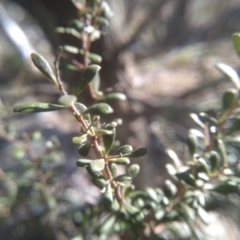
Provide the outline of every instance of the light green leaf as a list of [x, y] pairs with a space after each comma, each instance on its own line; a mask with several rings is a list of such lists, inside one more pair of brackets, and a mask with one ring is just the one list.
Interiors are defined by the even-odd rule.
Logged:
[[234, 33], [232, 36], [232, 40], [235, 48], [238, 55], [240, 55], [240, 33]]
[[110, 165], [110, 169], [113, 177], [116, 177], [118, 173], [118, 167], [115, 163], [111, 163]]
[[77, 137], [73, 137], [72, 142], [74, 143], [72, 144], [79, 145], [87, 141], [87, 134], [83, 134], [82, 136]]
[[105, 208], [109, 209], [110, 208], [111, 208], [113, 200], [113, 195], [112, 190], [110, 182], [106, 187], [106, 189], [104, 193], [103, 200], [103, 201]]
[[61, 34], [69, 34], [76, 37], [80, 39], [81, 38], [81, 34], [73, 28], [66, 28], [62, 27], [58, 27], [54, 30], [58, 33]]
[[115, 154], [127, 154], [133, 151], [133, 149], [131, 145], [124, 145], [116, 149]]
[[196, 136], [189, 132], [187, 140], [187, 144], [190, 152], [191, 154], [192, 157], [196, 152], [197, 154], [198, 148], [198, 141], [197, 136]]
[[33, 62], [36, 67], [48, 78], [58, 87], [59, 85], [55, 76], [49, 64], [40, 54], [36, 53], [32, 53], [31, 56]]
[[93, 172], [99, 172], [103, 170], [104, 170], [105, 164], [105, 160], [103, 159], [99, 159], [95, 160], [92, 160], [90, 164], [90, 168], [92, 171]]
[[140, 170], [140, 166], [137, 164], [132, 164], [129, 168], [128, 166], [127, 172], [132, 178], [136, 177], [138, 174]]
[[14, 107], [13, 112], [31, 113], [45, 112], [66, 109], [66, 107], [65, 106], [53, 104], [40, 102], [31, 102], [27, 103], [23, 103], [18, 105]]
[[116, 92], [117, 93], [112, 93], [104, 94], [101, 98], [101, 100], [126, 100], [126, 96], [125, 94]]
[[[74, 104], [78, 112], [81, 114], [85, 111], [87, 110], [87, 108], [84, 104], [77, 102]], [[84, 119], [87, 120], [90, 125], [91, 122], [91, 118], [89, 114], [84, 114]]]
[[119, 165], [125, 165], [130, 163], [130, 159], [125, 157], [121, 157], [123, 158], [116, 158], [107, 160], [112, 163], [115, 163]]
[[220, 63], [216, 65], [217, 69], [232, 81], [239, 91], [240, 87], [240, 80], [238, 75], [236, 71], [231, 67], [223, 63]]
[[95, 104], [91, 106], [81, 114], [85, 114], [88, 113], [96, 115], [108, 114], [113, 113], [113, 110], [108, 104], [104, 103], [99, 103]]
[[77, 100], [77, 97], [73, 95], [64, 95], [60, 97], [58, 101], [59, 101], [59, 103], [65, 106], [69, 107], [73, 105]]

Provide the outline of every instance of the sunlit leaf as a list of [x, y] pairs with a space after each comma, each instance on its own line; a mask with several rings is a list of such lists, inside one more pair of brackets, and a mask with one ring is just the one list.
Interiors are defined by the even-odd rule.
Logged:
[[73, 28], [66, 28], [62, 27], [58, 27], [54, 30], [58, 33], [61, 34], [69, 34], [76, 37], [80, 39], [81, 38], [81, 34]]
[[90, 159], [79, 159], [78, 161], [77, 159], [76, 165], [79, 167], [89, 167], [91, 162], [93, 161]]
[[104, 103], [99, 103], [95, 104], [91, 106], [86, 110], [81, 114], [91, 113], [89, 114], [100, 115], [113, 113], [113, 110], [108, 104]]
[[51, 111], [61, 110], [66, 108], [65, 106], [53, 104], [40, 102], [30, 102], [26, 103], [23, 103], [18, 105], [14, 107], [13, 111], [15, 112], [30, 113], [46, 112]]
[[164, 192], [167, 197], [170, 198], [174, 197], [177, 193], [178, 192], [177, 188], [175, 184], [173, 184], [173, 182], [169, 180], [165, 180], [164, 188]]
[[59, 103], [65, 106], [68, 106], [69, 107], [73, 105], [77, 100], [76, 96], [72, 95], [64, 95], [60, 97], [58, 101], [59, 101]]
[[58, 87], [58, 85], [59, 85], [55, 76], [49, 64], [40, 54], [36, 53], [32, 53], [31, 56], [33, 62], [36, 67], [48, 78]]
[[120, 158], [116, 158], [107, 160], [110, 161], [108, 162], [115, 163], [121, 165], [125, 165], [130, 163], [130, 159], [126, 157], [122, 157]]
[[191, 154], [192, 157], [196, 152], [197, 154], [198, 148], [198, 140], [196, 136], [190, 133], [188, 134], [187, 143], [188, 147]]
[[93, 172], [99, 172], [103, 170], [104, 170], [105, 164], [105, 160], [103, 159], [99, 159], [95, 160], [92, 160], [90, 164], [90, 168], [92, 171]]
[[132, 164], [132, 165], [128, 167], [127, 172], [129, 175], [130, 176], [133, 178], [137, 176], [140, 171], [140, 166], [137, 164]]
[[126, 100], [126, 95], [122, 93], [117, 93], [117, 92], [115, 93], [110, 93], [104, 94], [101, 98], [101, 100]]
[[240, 80], [238, 75], [236, 71], [231, 67], [223, 63], [220, 63], [216, 65], [217, 69], [232, 81], [238, 90], [240, 89]]
[[73, 144], [78, 145], [79, 145], [87, 141], [87, 134], [83, 134], [83, 135], [78, 137], [74, 137], [72, 140]]
[[131, 145], [124, 145], [120, 147], [115, 150], [115, 154], [127, 154], [131, 152], [132, 152], [133, 149]]

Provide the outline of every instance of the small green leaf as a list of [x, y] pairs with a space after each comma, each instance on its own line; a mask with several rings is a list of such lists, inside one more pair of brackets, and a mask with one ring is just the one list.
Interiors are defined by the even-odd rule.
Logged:
[[74, 95], [78, 96], [88, 85], [93, 79], [100, 69], [101, 67], [97, 65], [91, 65], [85, 69], [80, 79], [80, 80], [77, 85], [75, 90]]
[[102, 57], [100, 55], [93, 53], [88, 53], [87, 56], [91, 62], [91, 63], [95, 63], [98, 64], [102, 62]]
[[101, 224], [99, 231], [101, 234], [109, 236], [112, 231], [113, 231], [114, 227], [114, 226], [116, 223], [116, 216], [114, 215], [109, 215], [109, 217], [107, 217], [107, 219], [102, 223]]
[[103, 196], [103, 202], [106, 209], [107, 209], [111, 208], [113, 200], [113, 195], [112, 191], [111, 184], [108, 184], [106, 187], [106, 189]]
[[73, 144], [78, 145], [79, 145], [87, 141], [87, 134], [83, 134], [82, 136], [78, 137], [74, 137], [72, 140]]
[[49, 64], [40, 54], [36, 53], [32, 53], [31, 56], [33, 62], [36, 67], [48, 78], [58, 87], [59, 85], [55, 76]]
[[113, 131], [112, 129], [113, 133], [108, 135], [103, 135], [102, 138], [105, 150], [104, 153], [105, 151], [105, 156], [107, 156], [109, 152], [110, 151], [112, 146], [115, 139], [116, 132], [114, 128]]
[[220, 166], [221, 162], [221, 160], [219, 154], [215, 151], [211, 151], [209, 156], [209, 160], [211, 167], [211, 172], [214, 174], [219, 171]]
[[133, 151], [133, 149], [131, 145], [124, 145], [116, 149], [115, 154], [127, 154]]
[[108, 104], [104, 103], [99, 103], [95, 104], [91, 106], [81, 114], [85, 114], [88, 113], [96, 115], [108, 114], [113, 113], [113, 110]]
[[59, 103], [65, 106], [69, 107], [73, 105], [77, 100], [77, 97], [73, 95], [64, 95], [60, 97], [58, 101], [59, 101]]
[[102, 12], [104, 16], [104, 17], [109, 18], [111, 18], [113, 15], [113, 13], [110, 7], [109, 8], [109, 4], [105, 1], [104, 3], [103, 1], [102, 8]]
[[[84, 104], [77, 102], [74, 104], [78, 112], [81, 114], [85, 111], [87, 110], [87, 108]], [[91, 118], [89, 114], [84, 114], [84, 119], [87, 120], [90, 125], [91, 122]]]
[[173, 184], [173, 182], [169, 180], [165, 180], [164, 189], [164, 193], [168, 198], [172, 198], [176, 195], [178, 191], [176, 186], [177, 185]]
[[106, 186], [107, 181], [103, 178], [92, 178], [92, 183], [99, 188], [102, 189]]
[[132, 180], [133, 179], [129, 176], [124, 174], [125, 175], [120, 175], [115, 178], [114, 177], [114, 181], [116, 181], [120, 183], [126, 184], [130, 184]]
[[111, 163], [110, 166], [110, 168], [113, 178], [117, 177], [118, 171], [118, 167], [115, 163]]
[[73, 19], [75, 20], [71, 20], [69, 24], [70, 26], [75, 28], [80, 31], [82, 31], [82, 30], [84, 27], [84, 23], [81, 21], [77, 19]]
[[[80, 49], [76, 47], [68, 45], [66, 45], [63, 47], [64, 51], [66, 51], [73, 54], [79, 54], [84, 55], [84, 50], [82, 49]], [[91, 62], [92, 63], [94, 63], [98, 64], [102, 62], [102, 57], [100, 55], [92, 53], [87, 53], [87, 56]]]
[[110, 123], [105, 125], [104, 128], [110, 130], [115, 129], [117, 127], [118, 123], [114, 121]]
[[125, 204], [124, 205], [124, 206], [127, 211], [130, 215], [135, 216], [140, 212], [140, 209], [127, 203]]
[[84, 54], [84, 50], [78, 48], [73, 46], [68, 45], [64, 45], [63, 48], [63, 50], [73, 54]]
[[112, 163], [114, 163], [120, 165], [126, 165], [130, 163], [130, 159], [125, 157], [120, 158], [110, 159], [108, 161]]
[[187, 142], [189, 150], [191, 154], [192, 157], [196, 152], [197, 154], [198, 148], [198, 140], [196, 136], [190, 133], [188, 135]]
[[96, 136], [107, 135], [113, 134], [113, 131], [109, 130], [100, 129], [95, 131], [96, 135]]
[[101, 100], [126, 100], [126, 96], [125, 94], [116, 92], [117, 93], [112, 93], [104, 94], [101, 98]]
[[86, 168], [86, 169], [90, 176], [92, 176], [94, 178], [100, 178], [101, 179], [105, 177], [103, 175], [102, 172], [93, 172], [89, 166], [90, 166], [90, 163], [88, 167], [87, 165]]
[[234, 193], [239, 194], [240, 192], [239, 186], [236, 184], [231, 184], [223, 183], [225, 184], [221, 184], [216, 186], [209, 187], [209, 189], [208, 190], [219, 193], [220, 194], [225, 194], [223, 195]]
[[93, 160], [87, 159], [79, 159], [78, 161], [77, 159], [76, 165], [79, 167], [89, 167], [91, 163]]
[[193, 113], [191, 113], [190, 116], [193, 120], [194, 122], [198, 124], [201, 128], [205, 129], [205, 125], [200, 119], [197, 114]]
[[140, 166], [137, 164], [132, 164], [129, 168], [128, 166], [127, 172], [132, 178], [136, 177], [138, 174], [140, 170]]
[[236, 51], [239, 56], [240, 54], [240, 33], [234, 33], [232, 36], [232, 40]]
[[224, 167], [228, 167], [228, 159], [226, 147], [224, 143], [220, 138], [218, 141], [217, 139], [217, 144], [218, 148], [222, 155], [223, 159], [223, 165]]
[[145, 156], [148, 152], [149, 151], [145, 148], [140, 148], [136, 150], [135, 150], [130, 153], [124, 155], [124, 156], [136, 158], [134, 157], [140, 157]]
[[109, 22], [106, 18], [102, 17], [97, 17], [96, 20], [97, 24], [101, 25], [99, 26], [101, 27], [105, 27], [109, 25]]
[[90, 164], [90, 168], [92, 171], [93, 172], [99, 172], [103, 170], [104, 170], [105, 164], [105, 160], [103, 159], [99, 159], [95, 160], [92, 160]]
[[76, 37], [80, 39], [81, 38], [81, 34], [79, 32], [72, 28], [68, 28], [58, 27], [54, 30], [58, 33], [61, 34], [69, 34]]
[[24, 103], [20, 104], [15, 107], [14, 106], [13, 112], [31, 113], [45, 112], [52, 111], [61, 110], [66, 108], [65, 106], [53, 104], [40, 102], [31, 102], [27, 103]]
[[216, 65], [216, 66], [218, 70], [232, 81], [238, 90], [240, 89], [240, 80], [238, 75], [236, 71], [231, 67], [223, 63], [220, 63]]
[[86, 144], [82, 144], [82, 145], [78, 147], [78, 152], [80, 155], [85, 157], [86, 156], [87, 156], [91, 148], [91, 144], [89, 143], [84, 143]]
[[233, 105], [235, 104], [238, 99], [239, 95], [238, 96], [238, 91], [235, 89], [229, 89], [224, 93], [222, 101], [222, 105], [223, 111], [230, 110]]
[[194, 176], [190, 173], [190, 169], [191, 171], [190, 167], [182, 167], [178, 173], [176, 173], [177, 178], [182, 181], [183, 181], [189, 185], [193, 187], [197, 186], [196, 185]]
[[160, 209], [156, 211], [154, 215], [156, 220], [159, 221], [162, 219], [163, 219], [163, 218], [165, 215], [165, 210], [164, 209]]
[[[165, 151], [172, 160], [173, 161], [176, 168], [178, 169], [183, 165], [182, 162], [174, 151], [170, 149], [166, 149]], [[168, 164], [165, 166], [170, 170], [169, 173], [171, 172], [173, 173], [175, 168], [174, 169]], [[174, 175], [174, 174], [170, 174], [173, 175]]]
[[93, 88], [95, 93], [98, 93], [99, 92], [100, 84], [100, 80], [99, 71], [95, 76], [92, 81]]
[[205, 209], [200, 206], [198, 206], [197, 211], [197, 213], [203, 223], [208, 224], [211, 222], [211, 219], [208, 213], [207, 213]]
[[162, 199], [159, 199], [159, 197], [155, 190], [155, 189], [148, 187], [146, 190], [146, 192], [149, 198], [154, 201], [154, 202], [159, 203], [159, 201]]

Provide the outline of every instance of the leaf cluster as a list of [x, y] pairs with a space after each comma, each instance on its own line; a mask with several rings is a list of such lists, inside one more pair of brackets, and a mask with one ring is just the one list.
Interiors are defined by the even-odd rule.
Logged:
[[[204, 239], [204, 233], [201, 229], [204, 225], [209, 223], [208, 207], [214, 197], [222, 195], [227, 196], [231, 195], [239, 197], [240, 191], [240, 178], [237, 174], [236, 168], [239, 164], [239, 145], [240, 139], [238, 133], [240, 129], [239, 114], [239, 76], [231, 67], [223, 63], [216, 65], [217, 69], [233, 82], [234, 86], [223, 93], [221, 109], [214, 116], [203, 112], [198, 114], [194, 113], [190, 115], [197, 125], [197, 129], [190, 129], [186, 143], [190, 152], [180, 159], [174, 151], [167, 149], [166, 151], [173, 163], [166, 166], [171, 178], [165, 180], [163, 188], [148, 188], [144, 191], [136, 190], [132, 180], [141, 172], [138, 164], [131, 164], [131, 159], [141, 157], [147, 154], [147, 148], [134, 149], [129, 145], [120, 145], [116, 140], [116, 129], [120, 123], [114, 121], [103, 124], [101, 120], [105, 114], [113, 114], [113, 108], [104, 101], [111, 99], [125, 100], [126, 96], [122, 93], [109, 93], [105, 94], [99, 90], [100, 84], [99, 70], [102, 57], [90, 52], [91, 43], [100, 37], [104, 29], [108, 24], [108, 20], [112, 13], [106, 2], [94, 0], [92, 1], [73, 1], [79, 12], [79, 19], [72, 20], [67, 27], [60, 27], [55, 30], [61, 34], [69, 34], [79, 39], [82, 44], [82, 48], [66, 45], [62, 47], [60, 53], [55, 62], [55, 73], [51, 68], [49, 64], [43, 57], [36, 53], [32, 54], [33, 63], [59, 90], [61, 96], [56, 104], [38, 102], [21, 104], [14, 107], [14, 112], [33, 113], [66, 109], [70, 111], [81, 125], [81, 133], [73, 138], [73, 143], [77, 148], [80, 157], [76, 162], [76, 166], [85, 168], [91, 177], [92, 183], [100, 189], [103, 199], [103, 205], [107, 213], [101, 217], [98, 225], [95, 230], [95, 234], [101, 235], [109, 235], [116, 232], [121, 233], [134, 232], [134, 235], [146, 239], [182, 239], [187, 237], [195, 239]], [[61, 51], [72, 54], [79, 54], [83, 56], [83, 64], [67, 65], [69, 69], [81, 71], [81, 77], [75, 87], [75, 91], [69, 95], [66, 91], [60, 78], [58, 62], [61, 57]], [[89, 107], [78, 101], [78, 97], [87, 87], [96, 103]], [[240, 34], [233, 34], [233, 41], [238, 54], [240, 53]], [[96, 154], [94, 160], [88, 157], [91, 151]], [[54, 198], [47, 201], [50, 208], [54, 203]], [[119, 171], [125, 165], [125, 173]], [[181, 231], [183, 226], [187, 228], [187, 231]]]

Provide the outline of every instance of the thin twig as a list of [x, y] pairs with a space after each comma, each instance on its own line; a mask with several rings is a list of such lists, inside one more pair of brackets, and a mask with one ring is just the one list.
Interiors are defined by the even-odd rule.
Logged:
[[61, 47], [59, 47], [59, 50], [56, 58], [54, 62], [55, 70], [56, 77], [59, 87], [60, 92], [61, 90], [62, 95], [67, 95], [67, 93], [64, 88], [63, 84], [60, 77], [59, 64], [60, 59], [63, 51], [63, 48]]

